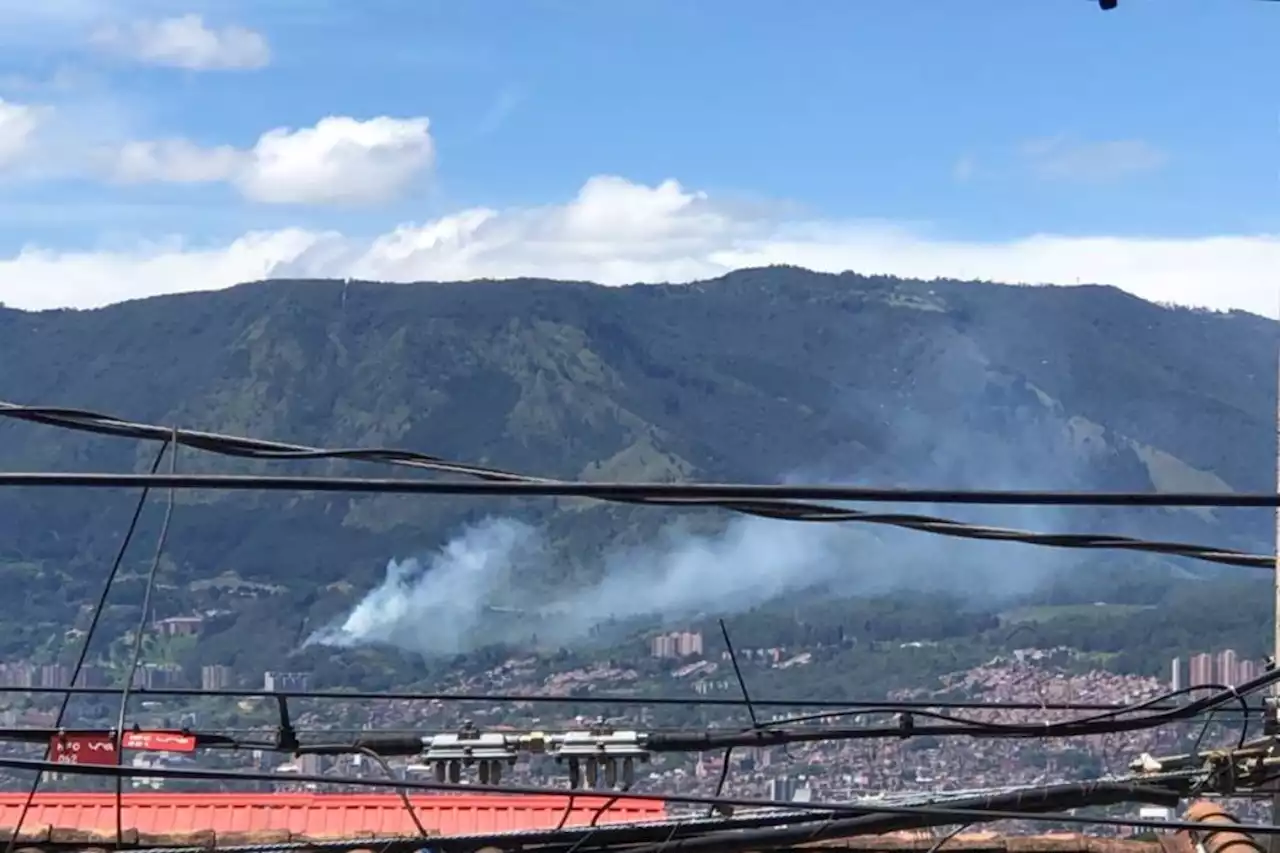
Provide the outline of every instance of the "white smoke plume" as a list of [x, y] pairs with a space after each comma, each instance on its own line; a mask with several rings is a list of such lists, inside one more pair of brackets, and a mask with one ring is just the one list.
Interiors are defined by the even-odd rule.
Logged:
[[389, 561], [384, 582], [363, 598], [343, 621], [314, 633], [305, 643], [342, 647], [385, 645], [426, 654], [457, 653], [482, 642], [475, 636], [485, 610], [509, 573], [518, 566], [538, 563], [541, 542], [533, 529], [519, 522], [506, 519], [490, 519], [468, 529], [447, 544], [424, 565], [415, 559]]
[[[602, 624], [638, 618], [687, 620], [700, 614], [738, 614], [783, 595], [820, 587], [844, 595], [877, 595], [899, 590], [948, 593], [989, 606], [1034, 591], [1045, 579], [1078, 560], [1077, 554], [1013, 544], [965, 541], [924, 533], [865, 525], [793, 522], [737, 516], [717, 534], [694, 534], [679, 520], [665, 528], [652, 543], [604, 554], [594, 583], [561, 583], [548, 592], [531, 579], [560, 577], [542, 533], [516, 520], [490, 519], [467, 530], [423, 562], [391, 562], [384, 583], [367, 595], [339, 625], [316, 634], [309, 642], [333, 646], [388, 645], [427, 655], [453, 653], [497, 642], [567, 646], [588, 637]], [[1088, 457], [1077, 450], [1061, 411], [1043, 402], [1031, 387], [992, 377], [982, 361], [966, 356], [961, 342], [935, 342], [940, 355], [917, 393], [930, 407], [913, 412], [892, 396], [864, 392], [849, 400], [855, 424], [884, 423], [878, 470], [868, 470], [840, 457], [821, 459], [801, 480], [1002, 489], [1089, 487], [1094, 471]], [[859, 509], [950, 516], [959, 520], [1042, 531], [1078, 530], [1074, 515], [1049, 508], [863, 507]], [[997, 404], [982, 399], [993, 387], [1004, 397]]]
[[943, 549], [929, 534], [878, 531], [846, 525], [811, 524], [751, 518], [735, 519], [718, 535], [690, 535], [679, 522], [667, 528], [653, 545], [617, 551], [605, 557], [599, 582], [582, 586], [567, 585], [540, 597], [515, 592], [520, 578], [546, 577], [551, 556], [538, 530], [513, 519], [493, 518], [468, 528], [426, 560], [391, 561], [383, 583], [364, 597], [342, 621], [313, 635], [307, 643], [339, 647], [384, 645], [428, 656], [458, 653], [496, 642], [569, 646], [589, 636], [601, 624], [638, 618], [685, 619], [701, 613], [736, 614], [784, 595], [819, 586], [862, 596], [900, 589], [944, 590], [987, 599], [1030, 591], [1056, 563], [1042, 555], [1024, 565], [1007, 552], [992, 560], [992, 544], [952, 543]]

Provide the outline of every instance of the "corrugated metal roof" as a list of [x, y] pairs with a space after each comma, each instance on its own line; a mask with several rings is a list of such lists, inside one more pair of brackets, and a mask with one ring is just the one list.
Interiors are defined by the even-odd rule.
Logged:
[[[150, 835], [184, 834], [204, 830], [219, 833], [241, 833], [274, 830], [314, 838], [346, 838], [416, 834], [416, 829], [399, 796], [380, 794], [213, 793], [207, 794], [127, 794], [123, 796], [123, 827]], [[426, 830], [445, 835], [556, 827], [560, 822], [570, 799], [566, 795], [504, 796], [483, 794], [420, 796], [410, 798]], [[23, 822], [23, 834], [43, 828], [116, 831], [116, 799], [112, 793], [39, 794]], [[598, 823], [661, 819], [665, 814], [663, 802], [655, 800], [621, 800], [604, 812]], [[19, 793], [0, 793], [0, 834], [11, 835], [27, 795]], [[576, 796], [566, 825], [586, 825], [608, 801], [608, 797]]]

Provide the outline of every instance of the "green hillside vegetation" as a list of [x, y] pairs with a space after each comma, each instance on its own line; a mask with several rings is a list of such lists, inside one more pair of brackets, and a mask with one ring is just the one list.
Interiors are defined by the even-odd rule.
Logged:
[[1001, 621], [1007, 625], [1035, 624], [1060, 619], [1087, 619], [1110, 618], [1121, 619], [1138, 614], [1145, 610], [1151, 609], [1156, 605], [1134, 604], [1116, 604], [1099, 601], [1085, 604], [1034, 605], [1014, 608], [1000, 614]]
[[[614, 288], [537, 280], [407, 285], [305, 281], [255, 282], [225, 291], [142, 300], [93, 311], [0, 312], [0, 398], [15, 402], [68, 405], [150, 422], [342, 447], [398, 446], [537, 474], [589, 479], [774, 481], [787, 476], [935, 486], [1267, 490], [1274, 468], [1276, 324], [1256, 316], [1160, 307], [1108, 287], [1012, 287], [972, 282], [924, 282], [769, 267], [692, 285]], [[464, 526], [494, 513], [518, 515], [545, 530], [560, 557], [549, 575], [520, 581], [545, 590], [598, 578], [603, 552], [652, 540], [672, 514], [578, 503], [238, 493], [181, 495], [157, 595], [157, 616], [221, 610], [185, 662], [230, 661], [249, 671], [279, 665], [311, 630], [327, 622], [380, 580], [388, 559], [430, 551]], [[47, 639], [80, 624], [131, 513], [133, 496], [121, 492], [0, 492], [0, 580], [24, 602], [24, 618], [0, 626], [0, 657], [59, 652]], [[1144, 533], [1265, 550], [1271, 526], [1265, 512], [1045, 512], [992, 515], [952, 513], [1040, 527]], [[1053, 556], [1043, 604], [1156, 603], [1149, 590], [1201, 569], [1150, 558]], [[0, 467], [13, 470], [137, 470], [147, 465], [156, 448], [0, 422]], [[133, 628], [150, 543], [162, 511], [151, 507], [103, 628], [108, 638]], [[369, 465], [238, 463], [184, 451], [180, 470], [370, 473]], [[1048, 635], [1099, 623], [1094, 613], [1033, 620]], [[1039, 571], [1043, 552], [1007, 545], [1009, 572]], [[932, 540], [910, 556], [945, 567], [950, 551]], [[1098, 569], [1091, 588], [1052, 579], [1082, 566]], [[1110, 625], [1148, 624], [1149, 610], [1109, 613]], [[694, 523], [712, 530], [724, 519], [702, 515]]]

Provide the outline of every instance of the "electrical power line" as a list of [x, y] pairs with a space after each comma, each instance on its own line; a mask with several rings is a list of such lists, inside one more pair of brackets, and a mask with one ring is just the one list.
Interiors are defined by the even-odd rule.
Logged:
[[[746, 701], [740, 698], [693, 696], [688, 697], [591, 694], [457, 693], [439, 692], [328, 690], [266, 690], [231, 688], [213, 689], [189, 687], [138, 687], [131, 691], [134, 696], [189, 698], [278, 698], [324, 701], [390, 701], [411, 702], [567, 705], [682, 707], [745, 707]], [[1051, 711], [1121, 711], [1133, 706], [1116, 703], [949, 700], [820, 700], [752, 697], [751, 703], [758, 708], [829, 709], [843, 716], [879, 710], [888, 713], [931, 709]], [[20, 693], [118, 696], [123, 688], [106, 686], [73, 686], [69, 687], [0, 685], [0, 695]], [[1153, 710], [1169, 710], [1178, 707], [1166, 702], [1149, 706]], [[1250, 713], [1263, 713], [1263, 705], [1248, 707]]]
[[[576, 497], [666, 507], [715, 507], [770, 518], [801, 521], [863, 521], [951, 535], [1059, 547], [1142, 550], [1241, 565], [1275, 568], [1271, 557], [1226, 550], [1108, 536], [1040, 534], [963, 524], [949, 519], [862, 511], [811, 501], [844, 502], [1086, 506], [1164, 506], [1275, 507], [1280, 501], [1277, 495], [961, 491], [788, 485], [581, 483], [530, 477], [401, 451], [325, 450], [135, 424], [75, 410], [21, 407], [0, 403], [0, 414], [54, 426], [137, 439], [165, 441], [230, 456], [261, 459], [345, 459], [406, 466], [477, 478], [466, 482], [367, 478], [224, 475], [41, 473], [0, 473], [0, 486], [269, 490], [493, 496]], [[1141, 730], [1181, 722], [1231, 706], [1247, 716], [1253, 712], [1244, 698], [1280, 680], [1280, 672], [1271, 670], [1245, 684], [1192, 702], [1170, 704], [1183, 690], [1130, 707], [1108, 708], [1081, 719], [1029, 724], [984, 722], [931, 710], [948, 704], [933, 701], [910, 710], [897, 703], [874, 703], [837, 713], [899, 714], [898, 726], [787, 727], [784, 721], [758, 723], [745, 732], [697, 733], [594, 730], [549, 735], [469, 732], [432, 735], [363, 734], [348, 743], [300, 743], [288, 722], [285, 694], [274, 694], [282, 712], [276, 740], [265, 748], [304, 754], [413, 755], [435, 766], [438, 780], [459, 781], [461, 765], [479, 763], [481, 787], [465, 786], [471, 792], [546, 793], [542, 790], [491, 785], [520, 751], [547, 753], [569, 761], [571, 786], [577, 788], [585, 765], [590, 785], [604, 766], [608, 784], [616, 784], [617, 763], [647, 759], [651, 753], [919, 735], [1018, 738], [1066, 737]], [[830, 813], [819, 826], [780, 826], [726, 837], [713, 832], [675, 842], [688, 850], [735, 850], [765, 842], [834, 837], [847, 830], [886, 831], [895, 819], [915, 827], [964, 821], [1026, 818], [1052, 808], [1129, 801], [1177, 801], [1177, 792], [1159, 789], [1148, 775], [1146, 787], [1109, 781], [1071, 787], [1036, 802], [1037, 808], [1001, 812], [994, 798], [981, 799], [970, 814], [963, 808], [898, 811], [892, 820], [875, 810], [817, 807]], [[215, 780], [292, 780], [375, 786], [376, 780], [158, 768], [137, 772], [121, 765], [124, 742], [122, 703], [115, 765], [62, 767], [63, 771], [113, 776], [119, 791], [122, 779], [130, 775]], [[656, 795], [669, 801], [721, 805], [778, 806], [770, 802]], [[197, 746], [251, 746], [251, 742], [209, 732], [191, 735]], [[457, 790], [455, 786], [389, 781], [394, 789]], [[0, 767], [39, 769], [50, 763], [0, 759]], [[219, 695], [217, 691], [136, 691], [156, 695]], [[130, 684], [118, 691], [90, 687], [62, 692], [120, 693], [126, 703]], [[325, 698], [355, 700], [360, 694], [336, 691]], [[574, 702], [578, 697], [536, 697], [540, 700]], [[35, 732], [15, 732], [15, 740], [31, 740]], [[475, 698], [443, 693], [441, 701]], [[1017, 794], [1012, 806], [1025, 805], [1025, 791]], [[637, 796], [624, 789], [609, 801]], [[299, 698], [319, 698], [321, 694], [301, 691]], [[771, 703], [744, 699], [750, 708]], [[394, 696], [379, 692], [366, 698], [388, 699]], [[584, 836], [571, 849], [578, 852], [588, 839]], [[632, 703], [646, 704], [646, 697], [628, 697]], [[597, 701], [616, 702], [612, 697], [591, 697]], [[916, 717], [934, 721], [920, 726]], [[835, 818], [837, 812], [859, 816]]]
[[[932, 516], [864, 511], [808, 501], [815, 500], [946, 503], [1017, 503], [1032, 500], [1057, 505], [1196, 506], [1210, 505], [1251, 506], [1276, 496], [1207, 494], [1141, 494], [986, 492], [862, 488], [831, 486], [749, 486], [726, 484], [628, 484], [572, 483], [446, 460], [440, 457], [401, 449], [329, 449], [139, 423], [78, 409], [21, 406], [0, 401], [0, 416], [61, 428], [135, 440], [171, 441], [207, 452], [238, 458], [276, 461], [335, 459], [376, 463], [474, 477], [479, 483], [345, 478], [219, 478], [217, 488], [255, 488], [444, 494], [505, 495], [510, 488], [530, 490], [526, 496], [577, 496], [629, 504], [688, 508], [711, 507], [777, 520], [868, 523], [968, 539], [1014, 542], [1055, 548], [1125, 550], [1184, 557], [1222, 564], [1274, 570], [1275, 557], [1183, 543], [1154, 541], [1111, 535], [1042, 533], [966, 523]], [[111, 485], [99, 475], [15, 474], [19, 481], [8, 481], [0, 474], [0, 485]], [[1243, 497], [1247, 503], [1218, 503]]]
[[[1147, 730], [1190, 720], [1246, 698], [1280, 681], [1280, 670], [1271, 670], [1235, 688], [1210, 686], [1174, 691], [1117, 711], [1106, 711], [1071, 720], [1024, 723], [992, 722], [928, 711], [900, 715], [898, 726], [791, 727], [758, 721], [742, 732], [650, 732], [599, 724], [588, 729], [519, 732], [481, 729], [469, 723], [456, 732], [395, 734], [367, 731], [346, 742], [301, 743], [290, 723], [287, 703], [280, 698], [280, 722], [273, 742], [243, 740], [224, 734], [188, 732], [139, 732], [139, 742], [167, 735], [183, 742], [183, 749], [228, 748], [271, 750], [299, 755], [365, 755], [378, 757], [411, 757], [435, 770], [437, 781], [458, 784], [466, 767], [477, 767], [480, 784], [498, 783], [506, 766], [514, 766], [522, 756], [545, 755], [567, 765], [571, 789], [600, 787], [601, 775], [606, 788], [628, 791], [635, 782], [635, 767], [662, 753], [682, 753], [783, 746], [801, 743], [833, 743], [891, 737], [907, 739], [914, 736], [1035, 739], [1092, 736]], [[21, 742], [83, 736], [116, 741], [115, 764], [121, 764], [126, 743], [122, 726], [113, 733], [24, 730], [0, 730], [0, 739]], [[1211, 695], [1165, 710], [1151, 711], [1153, 707], [1176, 697], [1204, 689], [1215, 689]], [[1247, 719], [1239, 737], [1243, 746], [1247, 736]], [[917, 724], [915, 717], [936, 721], [925, 725]], [[884, 714], [884, 709], [869, 709], [867, 714]]]
[[1101, 505], [1192, 507], [1196, 506], [1257, 507], [1280, 504], [1280, 496], [1251, 494], [1171, 493], [1163, 495], [1117, 493], [932, 491], [824, 486], [773, 486], [714, 484], [558, 483], [511, 483], [358, 478], [243, 475], [168, 475], [73, 473], [0, 473], [0, 487], [152, 488], [209, 490], [327, 492], [506, 497], [574, 497], [686, 507], [711, 506], [782, 520], [814, 522], [862, 522], [906, 528], [960, 538], [1011, 542], [1069, 549], [1138, 551], [1183, 557], [1221, 564], [1274, 570], [1276, 558], [1228, 549], [1109, 535], [1077, 534], [1045, 534], [975, 525], [932, 517], [860, 512], [843, 509], [770, 505], [769, 493], [784, 501], [791, 495], [826, 495], [829, 500], [1009, 504], [1073, 506]]
[[874, 503], [923, 503], [1000, 506], [1113, 507], [1149, 508], [1280, 508], [1280, 494], [1225, 492], [1115, 492], [980, 490], [881, 488], [817, 484], [657, 483], [621, 482], [515, 482], [429, 481], [392, 478], [258, 475], [156, 474], [125, 474], [86, 472], [1, 472], [0, 487], [121, 489], [145, 487], [188, 490], [326, 492], [528, 498], [581, 498], [622, 502], [642, 502], [673, 506], [720, 506], [730, 509], [759, 502], [814, 500], [822, 501]]

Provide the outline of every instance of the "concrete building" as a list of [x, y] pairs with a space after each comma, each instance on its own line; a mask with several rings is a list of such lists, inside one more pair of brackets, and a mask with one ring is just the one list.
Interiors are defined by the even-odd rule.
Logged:
[[1227, 649], [1220, 652], [1217, 656], [1217, 679], [1220, 684], [1232, 686], [1238, 683], [1237, 655], [1234, 649]]
[[1190, 657], [1188, 687], [1195, 687], [1214, 683], [1213, 660], [1209, 654], [1201, 653]]
[[40, 667], [39, 674], [39, 682], [41, 687], [48, 687], [57, 688], [70, 686], [71, 680], [71, 668], [63, 664], [48, 664]]
[[652, 656], [659, 658], [669, 658], [699, 656], [703, 654], [703, 636], [701, 632], [684, 631], [664, 634], [653, 637], [650, 642]]
[[204, 618], [200, 616], [178, 616], [155, 621], [152, 626], [156, 634], [163, 637], [192, 636], [198, 634], [204, 622]]
[[1259, 661], [1245, 659], [1238, 662], [1237, 669], [1237, 673], [1240, 684], [1254, 679], [1258, 677], [1262, 674], [1262, 665]]
[[307, 691], [309, 684], [309, 675], [305, 673], [275, 672], [264, 672], [263, 679], [263, 689], [270, 692], [283, 691]]
[[223, 665], [206, 665], [201, 668], [201, 687], [205, 690], [221, 690], [232, 686], [232, 671], [230, 667]]

